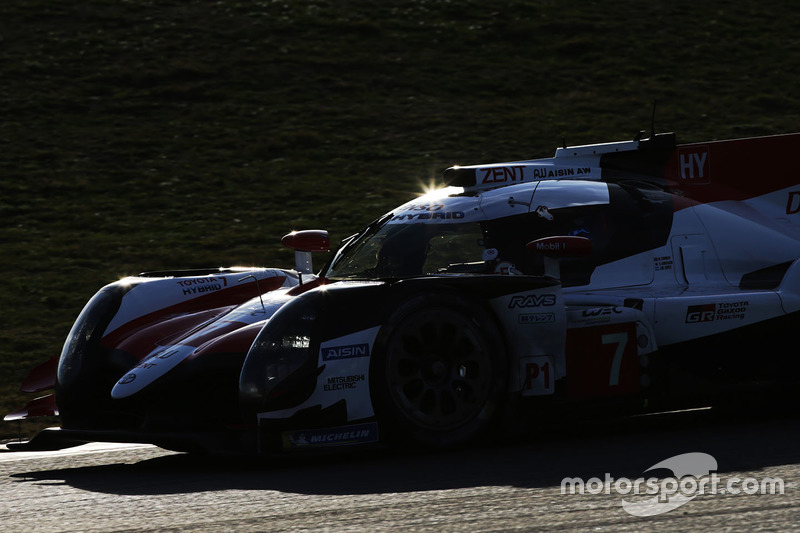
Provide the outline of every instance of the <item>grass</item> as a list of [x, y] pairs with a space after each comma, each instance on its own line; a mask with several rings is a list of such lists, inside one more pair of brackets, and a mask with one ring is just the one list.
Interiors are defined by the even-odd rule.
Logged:
[[[28, 400], [15, 389], [30, 367], [58, 353], [74, 317], [97, 288], [124, 275], [147, 270], [240, 264], [290, 267], [293, 256], [278, 243], [288, 230], [325, 227], [336, 241], [410, 197], [450, 165], [550, 156], [564, 135], [570, 145], [628, 139], [649, 126], [652, 102], [658, 100], [656, 129], [676, 132], [684, 142], [798, 131], [800, 76], [794, 61], [800, 52], [800, 8], [790, 1], [763, 3], [639, 2], [423, 0], [148, 1], [90, 0], [75, 4], [45, 0], [0, 2], [0, 275], [0, 412], [12, 411]], [[16, 424], [0, 424], [0, 439], [18, 434]], [[30, 433], [36, 425], [25, 423], [21, 432]]]

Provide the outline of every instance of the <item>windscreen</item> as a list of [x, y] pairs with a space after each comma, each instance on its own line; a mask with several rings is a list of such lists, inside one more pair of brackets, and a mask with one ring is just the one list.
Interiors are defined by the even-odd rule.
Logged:
[[449, 272], [484, 271], [483, 253], [485, 249], [483, 226], [478, 222], [435, 224], [417, 222], [404, 224], [384, 223], [366, 231], [341, 248], [323, 275], [330, 279], [370, 279], [403, 278]]

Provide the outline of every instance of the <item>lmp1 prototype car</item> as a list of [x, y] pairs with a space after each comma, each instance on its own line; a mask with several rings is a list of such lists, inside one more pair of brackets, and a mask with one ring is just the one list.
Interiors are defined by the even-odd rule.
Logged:
[[793, 164], [800, 149], [800, 134], [678, 145], [672, 133], [632, 141], [558, 148], [554, 158], [448, 168], [444, 175], [446, 187], [402, 205], [345, 240], [318, 274], [312, 274], [311, 253], [329, 251], [328, 233], [316, 229], [290, 233], [282, 241], [296, 251], [296, 269], [233, 268], [145, 273], [106, 285], [87, 303], [70, 332], [60, 355], [34, 369], [21, 388], [29, 393], [55, 390], [5, 419], [60, 414], [63, 427], [47, 429], [17, 449], [50, 449], [90, 441], [150, 442], [169, 449], [267, 453], [382, 443], [445, 447], [532, 426], [561, 413], [633, 413], [705, 405], [754, 391], [791, 390], [797, 383], [799, 360], [789, 349], [800, 312], [800, 176]]

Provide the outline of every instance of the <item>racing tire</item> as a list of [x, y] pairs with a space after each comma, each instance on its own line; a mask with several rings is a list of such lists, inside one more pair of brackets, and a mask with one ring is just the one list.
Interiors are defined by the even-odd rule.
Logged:
[[478, 440], [492, 427], [502, 406], [506, 391], [507, 367], [505, 345], [493, 315], [476, 301], [457, 295], [419, 295], [407, 301], [394, 312], [383, 329], [372, 364], [373, 401], [383, 436], [389, 443], [436, 448], [449, 448]]

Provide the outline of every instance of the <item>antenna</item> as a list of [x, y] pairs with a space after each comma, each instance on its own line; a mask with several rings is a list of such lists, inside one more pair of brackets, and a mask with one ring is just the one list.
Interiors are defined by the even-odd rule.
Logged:
[[239, 279], [238, 281], [241, 282], [247, 279], [252, 278], [255, 282], [263, 313], [266, 314], [265, 306], [263, 300], [262, 293], [260, 289], [259, 280], [255, 275], [249, 275]]
[[656, 111], [657, 99], [654, 99], [653, 104], [653, 106], [651, 118], [651, 132], [650, 137], [651, 139], [655, 137], [655, 115]]

